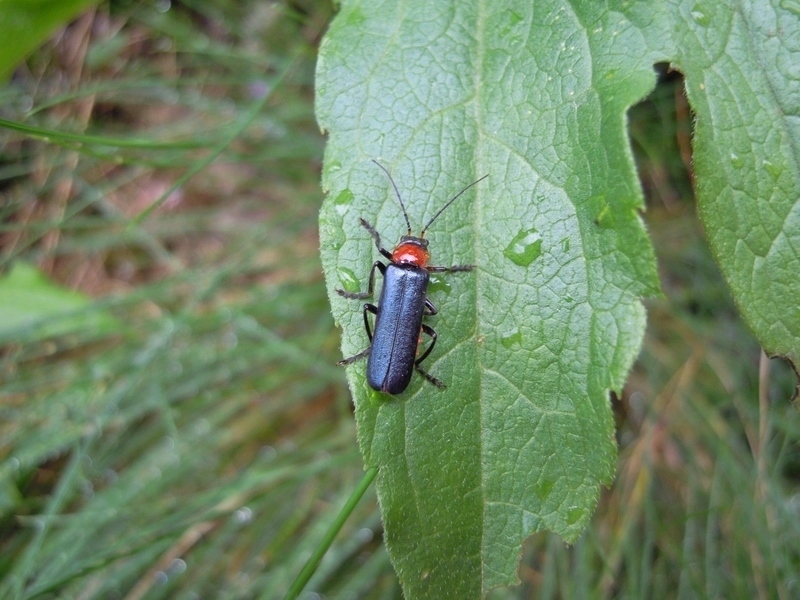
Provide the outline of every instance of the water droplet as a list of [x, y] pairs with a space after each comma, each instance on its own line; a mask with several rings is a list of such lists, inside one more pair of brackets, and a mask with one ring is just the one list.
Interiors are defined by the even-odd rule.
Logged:
[[574, 508], [569, 509], [567, 515], [567, 524], [571, 525], [575, 524], [583, 518], [585, 514], [584, 510], [576, 507], [572, 507]]
[[553, 481], [546, 480], [538, 483], [535, 488], [535, 492], [541, 501], [545, 501], [547, 499], [551, 492], [555, 482]]
[[448, 294], [452, 289], [452, 287], [446, 278], [438, 274], [434, 274], [430, 276], [429, 288], [428, 286], [429, 291], [442, 291]]
[[343, 246], [347, 238], [346, 233], [343, 228], [343, 223], [341, 219], [330, 219], [321, 214], [319, 222], [320, 232], [321, 237], [327, 240], [324, 243], [325, 248], [329, 247], [338, 250]]
[[334, 204], [339, 205], [345, 205], [351, 203], [354, 198], [353, 193], [349, 189], [345, 189], [338, 194], [334, 200]]
[[569, 252], [570, 246], [570, 241], [568, 237], [566, 237], [561, 240], [561, 246], [562, 252], [567, 253]]
[[155, 583], [160, 585], [164, 585], [169, 582], [169, 578], [165, 572], [161, 571], [157, 571], [153, 577]]
[[762, 162], [764, 168], [773, 178], [778, 179], [782, 173], [783, 169], [782, 165], [776, 165], [769, 161], [766, 160]]
[[239, 509], [233, 513], [232, 517], [235, 523], [240, 524], [247, 524], [251, 522], [253, 518], [253, 514], [250, 508], [245, 506]]
[[266, 462], [272, 461], [273, 459], [277, 457], [277, 452], [274, 447], [267, 445], [264, 446], [259, 449], [259, 458]]
[[600, 227], [611, 227], [613, 224], [613, 214], [609, 205], [605, 198], [601, 196], [591, 198], [592, 206], [597, 208], [597, 215], [594, 220], [595, 224]]
[[700, 6], [696, 4], [691, 11], [691, 15], [693, 20], [699, 25], [704, 27], [708, 25], [710, 21], [710, 18], [708, 14], [702, 10]]
[[347, 207], [350, 205], [354, 198], [353, 193], [349, 189], [345, 189], [338, 194], [333, 200], [334, 206], [338, 214], [343, 215], [347, 211]]
[[542, 240], [537, 230], [532, 228], [527, 230], [521, 230], [512, 240], [503, 252], [506, 257], [519, 266], [528, 266], [542, 254]]
[[326, 165], [325, 171], [327, 175], [329, 175], [338, 171], [342, 168], [340, 161], [332, 161]]
[[360, 282], [353, 271], [345, 267], [337, 267], [337, 273], [341, 287], [346, 291], [351, 292], [356, 292], [360, 291]]
[[187, 566], [185, 561], [179, 558], [175, 558], [171, 563], [168, 569], [171, 574], [181, 574], [187, 570]]
[[744, 163], [740, 156], [732, 151], [730, 154], [730, 161], [733, 167], [737, 169], [741, 169]]
[[367, 543], [371, 541], [374, 537], [374, 532], [370, 528], [364, 527], [359, 530], [356, 534], [356, 538], [363, 543]]
[[516, 345], [521, 345], [522, 339], [522, 333], [518, 330], [511, 333], [509, 333], [501, 337], [501, 344], [507, 349], [509, 349]]

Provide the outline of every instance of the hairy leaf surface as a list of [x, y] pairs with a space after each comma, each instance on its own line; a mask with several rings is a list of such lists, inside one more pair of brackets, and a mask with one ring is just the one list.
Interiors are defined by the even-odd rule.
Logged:
[[[646, 324], [640, 297], [659, 293], [653, 251], [638, 214], [644, 205], [624, 126], [626, 110], [653, 89], [655, 62], [671, 61], [687, 72], [691, 100], [698, 113], [696, 149], [698, 190], [709, 237], [733, 291], [759, 336], [775, 335], [772, 352], [796, 352], [798, 333], [797, 244], [797, 88], [785, 80], [798, 74], [792, 43], [776, 32], [797, 29], [776, 7], [765, 18], [758, 7], [697, 2], [380, 2], [351, 0], [344, 3], [321, 47], [317, 75], [317, 115], [329, 136], [322, 184], [328, 193], [320, 218], [322, 257], [335, 319], [342, 328], [345, 357], [367, 347], [360, 303], [338, 297], [334, 289], [363, 290], [377, 252], [359, 217], [375, 225], [389, 249], [406, 230], [390, 181], [370, 160], [377, 159], [391, 171], [407, 205], [414, 234], [455, 192], [487, 173], [489, 177], [458, 200], [428, 231], [434, 265], [475, 263], [476, 271], [449, 275], [429, 293], [441, 312], [430, 320], [440, 338], [425, 367], [449, 386], [443, 392], [416, 376], [406, 393], [393, 398], [374, 393], [366, 385], [363, 362], [348, 368], [365, 463], [380, 467], [377, 483], [390, 555], [409, 598], [478, 597], [492, 587], [513, 583], [521, 542], [533, 532], [548, 528], [573, 542], [584, 528], [596, 504], [600, 485], [611, 482], [616, 451], [608, 391], [620, 390], [639, 349]], [[756, 77], [748, 71], [768, 59], [775, 66]]]

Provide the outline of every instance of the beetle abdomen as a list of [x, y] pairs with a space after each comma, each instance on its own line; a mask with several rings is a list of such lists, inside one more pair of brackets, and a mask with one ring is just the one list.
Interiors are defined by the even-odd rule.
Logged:
[[372, 342], [367, 367], [367, 381], [372, 388], [390, 394], [401, 394], [408, 385], [414, 369], [425, 304], [425, 298], [430, 275], [426, 269], [406, 264], [389, 264], [386, 269], [376, 317]]

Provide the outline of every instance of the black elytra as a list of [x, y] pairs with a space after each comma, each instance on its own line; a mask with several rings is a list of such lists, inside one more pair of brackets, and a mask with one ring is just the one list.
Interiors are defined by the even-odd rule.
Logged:
[[[367, 292], [349, 292], [339, 289], [335, 290], [343, 297], [353, 299], [367, 299], [373, 296], [376, 269], [381, 273], [383, 284], [377, 306], [369, 303], [363, 305], [364, 323], [370, 345], [363, 351], [338, 363], [348, 365], [368, 355], [367, 382], [375, 390], [393, 395], [399, 394], [406, 390], [414, 370], [439, 388], [447, 387], [419, 366], [431, 354], [437, 339], [437, 332], [423, 321], [423, 317], [436, 315], [438, 311], [426, 295], [431, 272], [463, 272], [472, 270], [474, 265], [429, 266], [428, 240], [424, 238], [426, 230], [454, 201], [470, 188], [489, 176], [484, 176], [464, 188], [444, 205], [423, 228], [419, 236], [413, 236], [405, 207], [397, 187], [388, 170], [379, 163], [373, 160], [388, 176], [400, 204], [407, 226], [407, 234], [401, 237], [397, 245], [391, 253], [382, 247], [379, 233], [364, 218], [358, 221], [369, 232], [380, 254], [389, 261], [387, 265], [378, 260], [371, 266]], [[422, 332], [431, 339], [427, 348], [417, 357], [418, 347]], [[370, 326], [369, 313], [375, 316], [374, 330]]]

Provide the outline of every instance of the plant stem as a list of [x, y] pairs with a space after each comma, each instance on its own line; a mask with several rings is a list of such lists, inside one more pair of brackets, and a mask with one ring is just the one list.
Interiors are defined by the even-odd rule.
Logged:
[[295, 600], [313, 574], [338, 533], [372, 482], [378, 471], [377, 467], [371, 467], [365, 473], [361, 481], [328, 530], [317, 548], [292, 584], [283, 600]]

